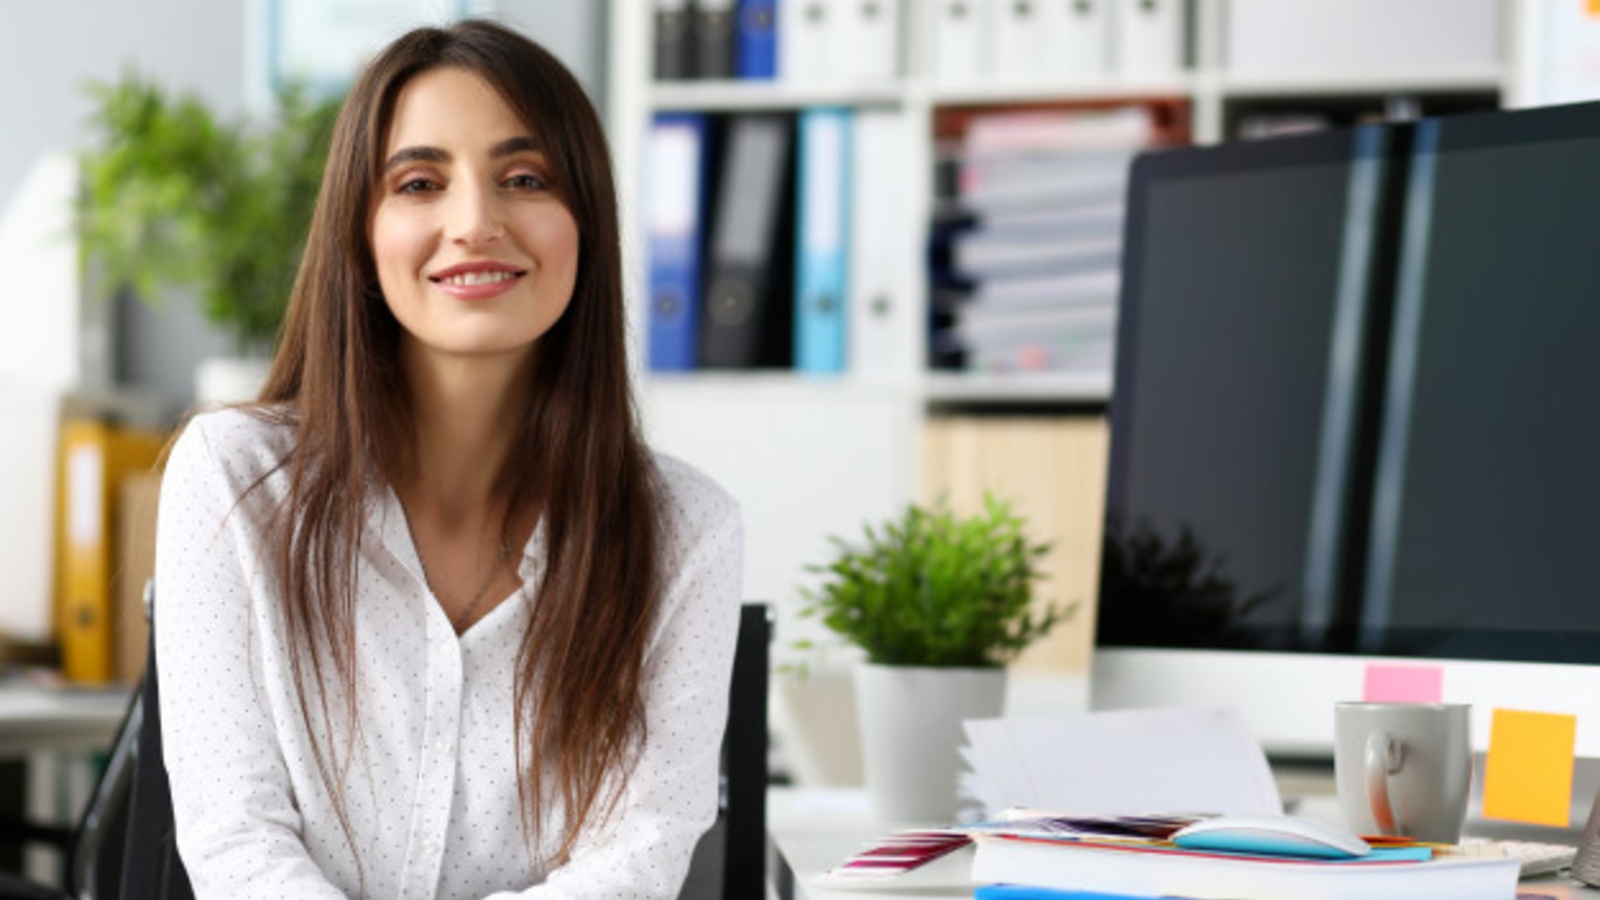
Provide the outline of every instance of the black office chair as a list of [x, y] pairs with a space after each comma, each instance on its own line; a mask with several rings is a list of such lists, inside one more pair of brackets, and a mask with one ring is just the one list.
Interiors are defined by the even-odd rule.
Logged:
[[[0, 900], [193, 900], [193, 891], [175, 846], [170, 791], [162, 753], [159, 719], [159, 682], [152, 638], [144, 678], [108, 752], [108, 761], [77, 827], [66, 840], [48, 828], [35, 828], [20, 836], [65, 846], [64, 890], [57, 890], [0, 872]], [[767, 605], [750, 603], [742, 607], [730, 695], [729, 718], [722, 746], [723, 768], [717, 821], [698, 844], [680, 900], [746, 900], [765, 896], [766, 868], [765, 800], [767, 785], [767, 708], [771, 611]]]
[[767, 876], [766, 793], [768, 786], [768, 710], [770, 646], [773, 626], [771, 609], [767, 604], [747, 603], [742, 607], [730, 689], [729, 714], [722, 745], [722, 768], [718, 819], [698, 843], [679, 900], [758, 900], [765, 897]]

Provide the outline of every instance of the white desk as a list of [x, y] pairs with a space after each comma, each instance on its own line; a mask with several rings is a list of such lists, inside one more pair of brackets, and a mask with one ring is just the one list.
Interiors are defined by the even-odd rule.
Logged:
[[[125, 688], [94, 690], [44, 687], [18, 679], [0, 679], [0, 759], [27, 761], [25, 795], [14, 805], [8, 799], [5, 814], [23, 814], [33, 822], [71, 824], [93, 786], [87, 754], [108, 748], [128, 708], [131, 693]], [[53, 884], [61, 864], [48, 847], [30, 847], [24, 857], [24, 873], [43, 884]]]
[[128, 707], [130, 695], [126, 688], [88, 691], [42, 687], [18, 680], [0, 681], [0, 759], [25, 758], [35, 753], [87, 749], [103, 749], [108, 746]]
[[[799, 790], [776, 788], [769, 792], [769, 828], [773, 845], [772, 875], [779, 900], [946, 900], [972, 897], [973, 886], [968, 877], [972, 851], [966, 848], [899, 878], [850, 889], [816, 883], [818, 878], [872, 840], [913, 825], [885, 825], [874, 822], [860, 795], [853, 792]], [[1563, 877], [1549, 876], [1521, 882], [1518, 895], [1541, 895], [1559, 900], [1600, 900], [1600, 889], [1589, 888]]]
[[893, 880], [853, 890], [816, 885], [816, 880], [873, 840], [917, 824], [884, 825], [872, 818], [862, 791], [771, 789], [768, 796], [768, 824], [774, 852], [771, 869], [779, 900], [934, 900], [938, 898], [971, 898], [973, 888], [967, 877], [971, 862], [971, 850], [966, 848]]

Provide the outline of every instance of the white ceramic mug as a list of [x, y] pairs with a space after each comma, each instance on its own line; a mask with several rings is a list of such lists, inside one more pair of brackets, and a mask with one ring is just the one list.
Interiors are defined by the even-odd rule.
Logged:
[[1405, 835], [1428, 842], [1458, 843], [1467, 811], [1472, 775], [1469, 704], [1367, 703], [1337, 703], [1335, 713], [1335, 765], [1338, 802], [1347, 827], [1359, 834]]

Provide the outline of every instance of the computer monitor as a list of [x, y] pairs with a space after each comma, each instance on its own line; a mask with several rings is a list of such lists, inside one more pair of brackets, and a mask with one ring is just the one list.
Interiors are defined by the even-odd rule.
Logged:
[[1152, 153], [1137, 160], [1130, 177], [1111, 432], [1106, 538], [1090, 696], [1096, 709], [1211, 702], [1236, 705], [1271, 755], [1326, 758], [1331, 754], [1334, 702], [1361, 698], [1370, 666], [1401, 666], [1440, 678], [1442, 699], [1474, 704], [1474, 747], [1486, 749], [1492, 708], [1577, 714], [1579, 756], [1600, 757], [1600, 103], [1357, 127], [1303, 136]]

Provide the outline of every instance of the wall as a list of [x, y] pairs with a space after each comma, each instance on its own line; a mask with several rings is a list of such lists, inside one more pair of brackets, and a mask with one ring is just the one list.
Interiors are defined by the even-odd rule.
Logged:
[[495, 17], [516, 27], [551, 50], [577, 75], [604, 116], [608, 13], [607, 4], [595, 2], [573, 2], [569, 0], [492, 0], [491, 4], [496, 10]]
[[[73, 0], [73, 2], [6, 3], [4, 28], [0, 28], [0, 122], [0, 212], [8, 206], [36, 157], [59, 147], [77, 147], [86, 135], [91, 103], [83, 88], [89, 80], [113, 81], [128, 65], [175, 88], [195, 91], [225, 114], [238, 114], [244, 107], [247, 47], [246, 20], [259, 8], [253, 0]], [[167, 396], [174, 409], [188, 404], [194, 362], [230, 350], [229, 342], [198, 315], [191, 296], [178, 291], [156, 310], [123, 299], [113, 308], [120, 321], [115, 347], [115, 366], [123, 382]], [[552, 0], [497, 0], [477, 4], [544, 43], [575, 71], [599, 103], [604, 97], [606, 5]]]

